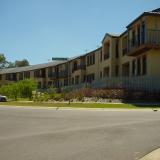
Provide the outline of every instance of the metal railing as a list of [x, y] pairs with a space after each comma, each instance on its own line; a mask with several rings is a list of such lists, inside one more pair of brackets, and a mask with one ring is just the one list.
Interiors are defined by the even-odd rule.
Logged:
[[85, 70], [86, 68], [86, 64], [80, 64], [79, 66], [78, 64], [76, 68], [75, 66], [72, 70], [72, 73], [78, 70]]
[[133, 38], [128, 41], [129, 45], [128, 52], [129, 50], [129, 52], [134, 50], [141, 46], [142, 45], [146, 44], [149, 45], [160, 45], [160, 30], [148, 29], [146, 30], [146, 34], [143, 34], [137, 35]]
[[147, 43], [146, 41], [147, 44], [160, 45], [160, 30], [156, 30], [151, 29], [147, 30]]
[[80, 64], [80, 66], [79, 64], [77, 68], [80, 69], [85, 70], [86, 69], [86, 65], [84, 64]]
[[48, 72], [48, 77], [50, 78], [54, 78], [58, 77], [58, 74], [54, 72], [50, 72], [49, 74]]
[[156, 77], [142, 76], [139, 76], [135, 77], [118, 77], [108, 78], [104, 78], [97, 80], [94, 81], [88, 84], [86, 83], [81, 83], [77, 85], [68, 86], [64, 87], [65, 89], [74, 90], [83, 88], [88, 87], [96, 89], [106, 88], [109, 89], [123, 89], [137, 91], [157, 92], [160, 92], [160, 76]]
[[60, 71], [58, 74], [58, 76], [61, 78], [69, 76], [68, 75], [68, 71], [66, 70], [64, 71]]

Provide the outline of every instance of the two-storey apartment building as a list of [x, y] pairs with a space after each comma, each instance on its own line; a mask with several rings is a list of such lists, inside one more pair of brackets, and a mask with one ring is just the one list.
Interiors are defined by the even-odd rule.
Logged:
[[80, 86], [85, 86], [89, 84], [92, 87], [98, 88], [99, 87], [111, 88], [116, 87], [122, 87], [132, 89], [144, 89], [148, 88], [153, 89], [160, 89], [160, 71], [159, 67], [160, 57], [160, 8], [152, 11], [142, 13], [141, 15], [134, 20], [126, 27], [126, 31], [119, 35], [107, 33], [103, 38], [101, 47], [95, 50], [85, 54], [66, 60], [49, 62], [49, 63], [25, 67], [5, 69], [0, 70], [0, 85], [6, 84], [17, 81], [27, 78], [34, 78], [38, 83], [40, 88], [46, 88], [51, 86], [60, 87], [71, 87], [77, 88]]

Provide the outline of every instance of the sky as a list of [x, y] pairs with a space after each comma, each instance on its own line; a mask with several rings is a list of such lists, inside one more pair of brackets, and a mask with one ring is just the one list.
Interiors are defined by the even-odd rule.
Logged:
[[25, 58], [29, 60], [30, 64], [35, 64], [44, 63], [50, 61], [52, 57], [73, 57], [93, 50], [100, 46], [105, 33], [113, 33], [120, 34], [125, 30], [127, 25], [138, 16], [145, 11], [150, 11], [160, 7], [160, 0], [0, 0], [0, 53], [4, 53], [8, 61], [20, 60]]

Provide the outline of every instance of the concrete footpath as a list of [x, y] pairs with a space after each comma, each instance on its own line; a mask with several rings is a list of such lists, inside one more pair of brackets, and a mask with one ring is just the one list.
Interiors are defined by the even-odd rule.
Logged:
[[139, 160], [160, 160], [160, 148], [148, 154], [144, 157]]

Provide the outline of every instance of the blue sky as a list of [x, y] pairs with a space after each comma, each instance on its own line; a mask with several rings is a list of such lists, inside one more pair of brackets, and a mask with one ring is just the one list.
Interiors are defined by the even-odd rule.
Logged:
[[0, 53], [4, 53], [9, 61], [13, 61], [25, 58], [29, 60], [31, 64], [47, 62], [53, 57], [71, 57], [77, 55], [83, 54], [86, 50], [91, 51], [101, 45], [101, 42], [106, 32], [113, 33], [122, 33], [125, 29], [126, 25], [128, 24], [144, 11], [149, 11], [160, 7], [160, 0], [0, 0]]

